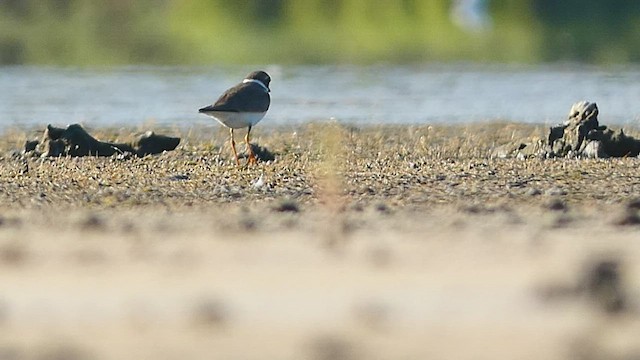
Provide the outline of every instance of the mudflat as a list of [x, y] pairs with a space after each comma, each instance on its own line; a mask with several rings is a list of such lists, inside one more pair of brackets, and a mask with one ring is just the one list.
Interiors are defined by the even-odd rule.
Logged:
[[[523, 139], [544, 139], [544, 126], [493, 123], [461, 126], [408, 126], [360, 127], [331, 124], [315, 124], [283, 128], [256, 128], [252, 141], [266, 148], [258, 166], [236, 167], [223, 129], [164, 129], [160, 132], [183, 139], [176, 150], [153, 156], [70, 157], [46, 158], [21, 154], [23, 143], [38, 134], [19, 129], [4, 132], [0, 143], [0, 359], [121, 359], [125, 358], [258, 359], [394, 359], [455, 358], [590, 359], [631, 358], [638, 356], [640, 269], [640, 172], [637, 158], [593, 159], [502, 159], [492, 157], [492, 148]], [[88, 129], [100, 141], [127, 142], [137, 129]]]

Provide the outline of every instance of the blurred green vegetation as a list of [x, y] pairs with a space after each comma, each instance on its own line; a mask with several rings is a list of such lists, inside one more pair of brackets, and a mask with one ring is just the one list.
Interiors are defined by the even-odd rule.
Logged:
[[455, 0], [102, 0], [0, 0], [0, 63], [11, 64], [100, 65], [125, 64], [201, 64], [312, 63], [349, 63], [449, 61], [515, 62], [574, 61], [593, 63], [640, 62], [640, 2], [625, 0], [487, 0], [483, 26], [464, 26], [452, 16]]

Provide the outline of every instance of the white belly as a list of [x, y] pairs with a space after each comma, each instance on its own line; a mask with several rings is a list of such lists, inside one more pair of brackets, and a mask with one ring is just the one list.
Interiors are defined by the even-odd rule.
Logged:
[[259, 122], [264, 116], [267, 112], [250, 112], [246, 113], [232, 112], [222, 112], [217, 111], [213, 112], [206, 112], [206, 115], [210, 116], [225, 126], [231, 128], [235, 129], [240, 128], [246, 128], [250, 126], [253, 126]]

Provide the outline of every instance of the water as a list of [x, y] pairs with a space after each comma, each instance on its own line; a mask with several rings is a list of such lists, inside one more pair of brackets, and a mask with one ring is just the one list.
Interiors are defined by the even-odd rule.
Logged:
[[[556, 124], [564, 120], [572, 103], [584, 99], [599, 103], [601, 123], [639, 126], [640, 119], [640, 68], [599, 69], [590, 67], [562, 66], [524, 67], [464, 65], [422, 65], [418, 66], [335, 66], [268, 66], [264, 68], [272, 75], [272, 107], [260, 126], [297, 124], [334, 118], [340, 121], [357, 124], [446, 124], [498, 120], [532, 123]], [[0, 129], [10, 126], [41, 127], [49, 123], [61, 126], [77, 122], [90, 126], [141, 126], [149, 123], [187, 128], [215, 123], [211, 119], [197, 113], [197, 109], [212, 102], [227, 88], [240, 81], [252, 68], [127, 67], [105, 70], [40, 67], [0, 67]]]

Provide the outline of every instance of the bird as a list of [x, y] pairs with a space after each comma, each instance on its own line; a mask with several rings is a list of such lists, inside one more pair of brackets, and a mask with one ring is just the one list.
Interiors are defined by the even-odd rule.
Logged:
[[246, 135], [244, 139], [247, 147], [248, 156], [248, 160], [247, 164], [256, 164], [257, 160], [249, 142], [252, 127], [262, 120], [270, 106], [270, 87], [271, 77], [264, 71], [258, 70], [250, 73], [246, 76], [242, 82], [228, 89], [211, 105], [206, 106], [199, 109], [199, 113], [205, 114], [213, 118], [226, 127], [230, 129], [230, 143], [236, 161], [236, 165], [240, 165], [235, 145], [234, 134], [234, 129], [248, 128]]

